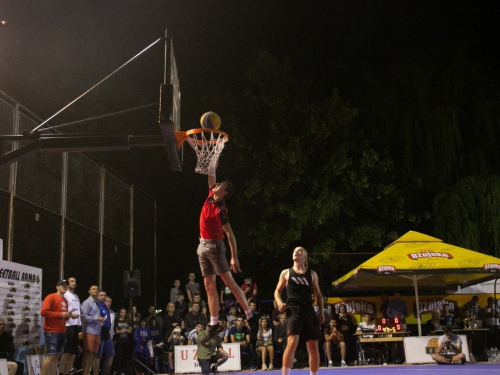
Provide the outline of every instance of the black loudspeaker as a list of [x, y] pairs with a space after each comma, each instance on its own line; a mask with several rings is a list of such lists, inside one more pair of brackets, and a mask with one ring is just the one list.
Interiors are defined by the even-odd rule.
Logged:
[[124, 297], [138, 297], [141, 295], [140, 276], [140, 270], [132, 270], [123, 272], [124, 292]]

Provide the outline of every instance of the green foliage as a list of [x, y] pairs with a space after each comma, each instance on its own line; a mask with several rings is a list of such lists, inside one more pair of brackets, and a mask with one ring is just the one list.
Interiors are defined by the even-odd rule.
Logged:
[[356, 121], [357, 111], [342, 99], [336, 89], [325, 102], [316, 102], [310, 99], [311, 83], [294, 77], [288, 61], [280, 62], [274, 57], [264, 52], [256, 55], [248, 71], [240, 93], [231, 93], [218, 99], [214, 107], [222, 115], [223, 129], [230, 134], [230, 142], [221, 157], [218, 174], [231, 179], [237, 188], [237, 194], [230, 200], [231, 222], [236, 232], [241, 255], [252, 253], [252, 259], [282, 260], [284, 253], [288, 264], [292, 247], [300, 243], [310, 251], [324, 253], [377, 248], [395, 239], [394, 223], [405, 219], [404, 207], [405, 202], [392, 181], [393, 163], [389, 158], [376, 152], [370, 145]]
[[498, 225], [500, 218], [500, 177], [491, 175], [481, 176], [467, 176], [459, 181], [455, 185], [441, 193], [436, 198], [434, 204], [434, 213], [436, 221], [436, 234], [445, 241], [449, 241], [457, 245], [497, 257], [500, 255], [500, 226]]

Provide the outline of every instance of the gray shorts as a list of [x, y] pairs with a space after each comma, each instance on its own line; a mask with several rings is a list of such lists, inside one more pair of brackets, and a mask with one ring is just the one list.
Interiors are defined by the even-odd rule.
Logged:
[[200, 243], [198, 247], [197, 252], [201, 270], [203, 276], [224, 274], [230, 270], [228, 262], [225, 255], [226, 249], [223, 240], [210, 240], [200, 239]]

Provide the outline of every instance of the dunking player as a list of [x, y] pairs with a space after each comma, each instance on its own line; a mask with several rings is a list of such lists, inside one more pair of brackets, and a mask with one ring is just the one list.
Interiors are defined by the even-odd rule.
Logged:
[[[219, 298], [216, 283], [216, 275], [220, 275], [225, 284], [231, 291], [244, 310], [249, 320], [253, 318], [253, 313], [248, 304], [243, 291], [236, 283], [232, 277], [231, 270], [236, 273], [241, 271], [237, 251], [236, 239], [229, 223], [228, 212], [225, 202], [232, 194], [234, 190], [233, 184], [227, 180], [216, 184], [216, 175], [208, 175], [209, 194], [202, 208], [199, 222], [200, 228], [200, 242], [197, 252], [207, 294], [210, 313], [210, 327], [207, 335], [202, 342], [203, 346], [223, 329], [218, 323]], [[226, 234], [231, 251], [231, 260], [229, 266], [225, 254], [224, 233]]]
[[[278, 309], [282, 312], [286, 311], [288, 339], [286, 348], [283, 357], [282, 375], [289, 375], [293, 363], [295, 352], [301, 336], [306, 341], [309, 354], [309, 363], [311, 375], [317, 375], [319, 367], [319, 358], [318, 341], [321, 337], [320, 325], [324, 322], [324, 312], [323, 299], [319, 288], [317, 272], [307, 269], [307, 251], [302, 247], [298, 247], [294, 249], [292, 258], [294, 263], [293, 267], [282, 271], [274, 295], [278, 305]], [[318, 302], [319, 311], [317, 316], [313, 306], [312, 294], [314, 293]], [[287, 301], [285, 304], [281, 297], [281, 292], [286, 287], [287, 293]]]

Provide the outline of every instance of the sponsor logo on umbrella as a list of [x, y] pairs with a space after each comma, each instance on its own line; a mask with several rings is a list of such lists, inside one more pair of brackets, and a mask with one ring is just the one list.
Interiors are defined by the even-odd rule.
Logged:
[[489, 264], [484, 264], [483, 267], [484, 270], [487, 271], [495, 272], [500, 271], [500, 264], [492, 263], [487, 263]]
[[426, 252], [412, 253], [407, 254], [408, 257], [413, 260], [416, 260], [420, 258], [436, 258], [453, 259], [453, 256], [449, 253], [440, 252], [424, 251]]
[[382, 274], [387, 274], [385, 275], [397, 273], [396, 272], [396, 267], [391, 265], [382, 265], [377, 267], [377, 273]]

